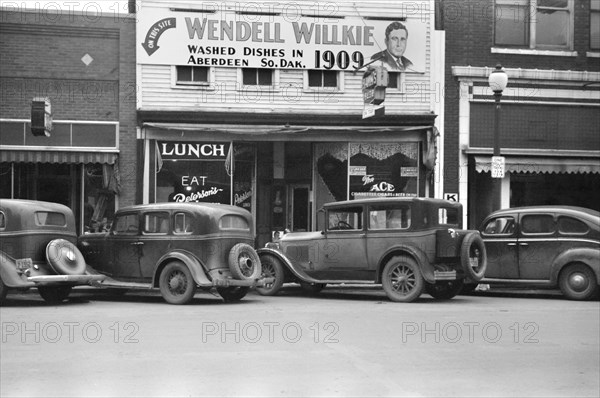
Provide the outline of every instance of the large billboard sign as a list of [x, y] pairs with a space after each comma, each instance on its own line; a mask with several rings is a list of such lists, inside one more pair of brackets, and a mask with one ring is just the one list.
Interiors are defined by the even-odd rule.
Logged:
[[373, 66], [383, 66], [392, 71], [425, 72], [425, 62], [427, 21], [418, 16], [411, 18], [400, 15], [377, 19], [366, 16], [326, 14], [314, 15], [314, 10], [303, 10], [300, 5], [290, 2], [277, 11], [270, 8], [261, 9], [261, 3], [235, 3], [236, 7], [227, 8], [219, 7], [217, 2], [198, 2], [195, 6], [198, 10], [154, 7], [142, 7], [138, 15], [137, 34], [137, 59], [140, 64], [176, 65], [222, 67], [341, 70], [355, 70], [373, 61]]

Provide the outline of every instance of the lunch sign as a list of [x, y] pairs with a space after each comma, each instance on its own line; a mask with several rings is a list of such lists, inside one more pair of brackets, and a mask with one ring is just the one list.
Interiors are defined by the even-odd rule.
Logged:
[[[374, 55], [386, 49], [385, 33], [387, 26], [394, 22], [393, 18], [375, 19], [346, 16], [329, 17], [309, 16], [297, 13], [272, 13], [268, 14], [225, 11], [207, 12], [164, 8], [142, 7], [139, 13], [137, 58], [140, 64], [179, 65], [217, 67], [342, 70], [355, 70], [370, 62]], [[408, 43], [404, 56], [412, 61], [412, 66], [407, 72], [425, 72], [426, 22], [416, 16], [402, 21], [408, 32]]]

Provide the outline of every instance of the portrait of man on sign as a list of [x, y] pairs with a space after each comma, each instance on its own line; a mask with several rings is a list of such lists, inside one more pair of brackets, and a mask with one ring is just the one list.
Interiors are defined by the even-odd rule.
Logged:
[[408, 32], [406, 26], [402, 23], [397, 21], [392, 23], [386, 28], [385, 35], [385, 39], [386, 49], [372, 55], [371, 60], [375, 61], [379, 60], [386, 69], [390, 71], [406, 71], [412, 69], [413, 63], [407, 58], [403, 56], [407, 46]]

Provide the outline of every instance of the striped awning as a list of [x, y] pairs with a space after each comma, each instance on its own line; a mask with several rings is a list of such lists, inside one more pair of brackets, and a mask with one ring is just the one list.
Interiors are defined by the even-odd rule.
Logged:
[[93, 163], [110, 164], [115, 164], [118, 158], [118, 153], [96, 152], [64, 151], [48, 151], [26, 150], [0, 150], [0, 162], [33, 163], [60, 163], [83, 164]]
[[[513, 156], [505, 156], [505, 162], [506, 172], [515, 173], [548, 173], [581, 174], [591, 173], [600, 174], [600, 159], [596, 158], [550, 158], [552, 157], [544, 158], [523, 157]], [[491, 156], [475, 156], [475, 166], [477, 172], [489, 172], [491, 167]]]

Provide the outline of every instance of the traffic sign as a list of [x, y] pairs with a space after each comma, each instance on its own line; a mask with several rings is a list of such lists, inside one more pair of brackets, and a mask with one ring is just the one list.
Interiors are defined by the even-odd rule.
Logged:
[[493, 156], [492, 158], [491, 169], [491, 177], [494, 178], [504, 178], [505, 176], [505, 157], [501, 156]]

